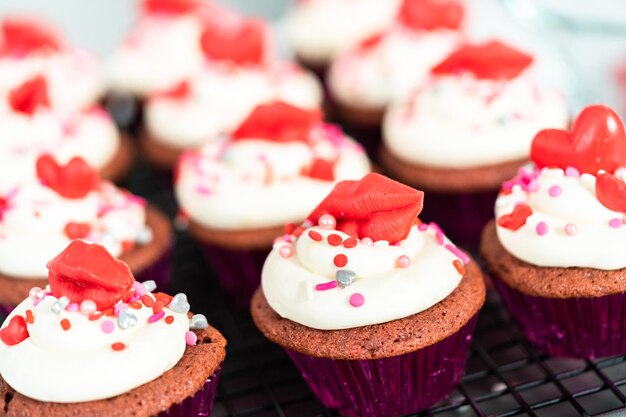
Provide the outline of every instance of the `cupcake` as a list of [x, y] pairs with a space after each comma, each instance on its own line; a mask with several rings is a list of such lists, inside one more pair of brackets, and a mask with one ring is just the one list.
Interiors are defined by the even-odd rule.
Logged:
[[214, 60], [199, 73], [168, 91], [155, 93], [147, 101], [145, 111], [145, 125], [141, 137], [142, 148], [146, 157], [154, 166], [167, 170], [172, 169], [183, 150], [200, 147], [208, 141], [215, 140], [221, 133], [234, 131], [257, 105], [275, 100], [284, 101], [299, 107], [314, 109], [320, 107], [322, 100], [321, 88], [313, 75], [290, 63], [276, 63], [265, 65], [260, 62], [254, 65], [234, 65], [230, 62]]
[[[189, 231], [201, 245], [223, 289], [242, 305], [246, 305], [259, 282], [262, 265], [273, 244], [275, 238], [283, 233], [285, 223], [300, 223], [338, 180], [360, 178], [370, 170], [369, 163], [361, 147], [343, 134], [338, 127], [323, 123], [320, 110], [305, 110], [280, 101], [258, 106], [232, 134], [210, 142], [200, 149], [185, 152], [179, 160], [175, 177], [175, 192], [183, 216], [189, 220]], [[290, 226], [289, 233], [295, 228]]]
[[551, 355], [590, 359], [626, 353], [626, 257], [623, 252], [626, 242], [626, 134], [623, 123], [615, 112], [606, 106], [595, 105], [584, 108], [569, 130], [549, 129], [539, 132], [534, 139], [531, 150], [532, 165], [523, 168], [517, 176], [503, 184], [495, 206], [496, 221], [486, 226], [480, 248], [496, 287], [512, 316], [528, 339], [541, 350]]
[[50, 285], [44, 289], [34, 288], [5, 321], [0, 331], [0, 398], [4, 399], [3, 414], [16, 417], [39, 416], [80, 416], [195, 417], [209, 416], [225, 352], [226, 341], [218, 331], [208, 325], [206, 317], [199, 314], [191, 316], [185, 294], [170, 295], [155, 291], [154, 282], [136, 282], [127, 265], [111, 256], [104, 247], [76, 240], [48, 263]]
[[154, 280], [162, 287], [169, 279], [169, 256], [172, 232], [168, 219], [153, 207], [147, 207], [144, 200], [99, 179], [97, 172], [91, 168], [81, 158], [73, 158], [66, 165], [59, 164], [51, 155], [43, 155], [36, 161], [37, 180], [16, 187], [0, 197], [0, 305], [14, 306], [27, 296], [31, 286], [45, 287], [47, 274], [46, 263], [75, 239], [102, 244], [113, 254], [127, 263], [135, 275], [145, 280]]
[[566, 127], [568, 120], [567, 106], [560, 92], [539, 83], [534, 75], [533, 57], [499, 41], [490, 41], [485, 43], [464, 45], [435, 67], [425, 85], [414, 90], [408, 97], [393, 104], [385, 115], [383, 130], [383, 145], [380, 150], [380, 161], [385, 170], [396, 179], [426, 191], [430, 202], [422, 213], [424, 219], [440, 224], [454, 241], [469, 246], [477, 246], [484, 226], [493, 216], [492, 208], [501, 183], [515, 175], [520, 166], [527, 162], [531, 141], [537, 131], [547, 127]]
[[288, 15], [285, 22], [287, 39], [297, 59], [301, 64], [319, 74], [323, 75], [327, 66], [340, 52], [349, 48], [368, 38], [385, 30], [394, 21], [400, 5], [400, 0], [308, 0], [295, 3]]
[[459, 0], [404, 0], [394, 25], [382, 32], [368, 38], [355, 47], [339, 54], [330, 66], [327, 80], [330, 95], [338, 118], [352, 125], [360, 127], [376, 128], [380, 127], [384, 112], [390, 101], [406, 94], [407, 90], [423, 83], [431, 69], [457, 47], [462, 38], [459, 30], [463, 20], [463, 8]]
[[68, 111], [55, 105], [52, 90], [52, 81], [42, 75], [38, 74], [0, 95], [0, 164], [3, 168], [3, 174], [0, 178], [0, 193], [5, 193], [22, 182], [32, 180], [35, 176], [35, 163], [40, 154], [49, 153], [59, 160], [65, 162], [76, 156], [83, 158], [98, 171], [104, 179], [119, 180], [125, 176], [132, 166], [134, 154], [130, 140], [119, 132], [111, 117], [101, 107], [95, 106]]
[[283, 347], [323, 405], [346, 416], [373, 417], [391, 417], [413, 413], [431, 406], [445, 398], [460, 381], [478, 311], [485, 301], [485, 288], [481, 273], [475, 262], [449, 241], [438, 227], [420, 222], [417, 217], [422, 207], [423, 193], [377, 174], [369, 174], [361, 180], [340, 182], [309, 216], [303, 233], [284, 236], [274, 247], [263, 268], [262, 284], [253, 297], [251, 311], [254, 322], [266, 337]]

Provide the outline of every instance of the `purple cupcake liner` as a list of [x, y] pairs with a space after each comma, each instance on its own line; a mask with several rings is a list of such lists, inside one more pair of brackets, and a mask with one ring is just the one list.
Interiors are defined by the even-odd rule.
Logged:
[[171, 280], [172, 263], [173, 243], [171, 243], [161, 256], [161, 257], [143, 270], [135, 275], [135, 279], [140, 282], [151, 280], [155, 281], [157, 287], [157, 291], [168, 291]]
[[492, 280], [509, 312], [527, 339], [541, 351], [551, 355], [585, 359], [591, 359], [622, 354], [626, 354], [626, 292], [594, 298], [553, 298], [530, 296], [508, 286], [499, 278], [492, 276]]
[[211, 415], [211, 411], [217, 389], [219, 377], [221, 372], [221, 365], [208, 380], [207, 380], [202, 389], [192, 396], [187, 398], [180, 403], [172, 406], [166, 411], [160, 413], [155, 417], [207, 417]]
[[8, 316], [11, 313], [15, 306], [14, 306], [7, 304], [0, 304], [0, 318], [4, 318]]
[[200, 245], [206, 260], [215, 273], [215, 276], [222, 290], [233, 299], [238, 306], [247, 308], [254, 292], [260, 284], [262, 270], [265, 260], [270, 252], [270, 248], [257, 250], [229, 250], [208, 244], [202, 244]]
[[413, 413], [430, 407], [447, 397], [462, 378], [472, 333], [477, 321], [477, 314], [456, 333], [441, 341], [414, 352], [387, 358], [367, 360], [338, 360], [314, 357], [285, 348], [286, 352], [297, 366], [311, 389], [325, 407], [338, 410], [340, 414], [353, 417], [392, 417]]

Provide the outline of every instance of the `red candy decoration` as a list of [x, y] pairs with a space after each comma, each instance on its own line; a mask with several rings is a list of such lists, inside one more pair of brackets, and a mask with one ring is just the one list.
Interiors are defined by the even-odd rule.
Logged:
[[510, 230], [515, 231], [522, 227], [526, 222], [527, 218], [533, 214], [531, 207], [525, 204], [518, 204], [514, 209], [512, 213], [504, 215], [497, 219], [497, 223], [499, 226]]
[[381, 33], [377, 33], [368, 37], [361, 41], [358, 45], [358, 49], [362, 51], [366, 51], [371, 49], [380, 44], [386, 33], [382, 32]]
[[317, 109], [311, 110], [302, 109], [283, 102], [278, 101], [267, 104], [260, 105], [256, 107], [242, 124], [236, 129], [232, 135], [234, 141], [241, 140], [260, 139], [278, 142], [289, 142], [298, 141], [308, 143], [311, 129], [317, 124], [322, 121], [322, 116], [321, 111]]
[[442, 75], [455, 74], [465, 72], [471, 72], [477, 79], [500, 80], [509, 80], [515, 78], [533, 62], [533, 57], [515, 49], [505, 44], [498, 41], [491, 41], [484, 44], [476, 45], [465, 45], [451, 54], [443, 61], [433, 68], [431, 72], [438, 75]]
[[134, 280], [132, 273], [125, 263], [116, 259], [101, 245], [86, 243], [80, 240], [73, 240], [68, 247], [47, 264], [49, 272], [48, 277], [52, 293], [55, 297], [68, 296], [70, 303], [80, 303], [85, 300], [91, 300], [95, 302], [99, 311], [103, 311], [112, 307], [126, 295], [132, 287]]
[[209, 59], [223, 61], [230, 61], [239, 65], [259, 65], [263, 63], [265, 54], [266, 32], [266, 28], [263, 22], [253, 19], [241, 19], [241, 21], [226, 25], [222, 22], [209, 22], [204, 29], [200, 39], [201, 47], [205, 55]]
[[36, 170], [38, 178], [48, 187], [52, 189], [60, 195], [66, 198], [73, 199], [83, 198], [91, 191], [95, 190], [99, 187], [100, 181], [98, 172], [90, 167], [82, 158], [74, 157], [64, 166], [59, 165], [51, 155], [41, 155], [36, 162]]
[[157, 13], [177, 15], [195, 12], [197, 10], [201, 7], [202, 1], [200, 0], [144, 0], [142, 6], [143, 12], [148, 14]]
[[313, 162], [309, 170], [304, 173], [308, 177], [325, 181], [334, 181], [335, 178], [334, 173], [334, 168], [337, 161], [329, 161], [324, 159], [316, 158]]
[[619, 212], [626, 212], [626, 183], [612, 174], [604, 172], [599, 174], [596, 179], [596, 186], [595, 190], [598, 199], [603, 205], [611, 210]]
[[8, 346], [12, 346], [16, 345], [20, 343], [24, 340], [29, 337], [26, 320], [21, 316], [17, 315], [12, 318], [7, 326], [0, 331], [0, 339], [4, 344]]
[[37, 51], [44, 52], [54, 52], [62, 49], [62, 37], [57, 30], [42, 22], [32, 18], [20, 17], [5, 18], [2, 24], [2, 38], [0, 41], [0, 54], [18, 56], [23, 56], [31, 52]]
[[454, 0], [404, 0], [399, 12], [398, 19], [404, 25], [417, 30], [434, 30], [440, 28], [459, 29], [463, 21], [464, 11], [462, 4]]
[[374, 240], [386, 240], [393, 244], [405, 238], [408, 234], [423, 206], [423, 192], [419, 191], [383, 176], [375, 173], [371, 173], [358, 181], [343, 181], [338, 183], [332, 191], [309, 216], [309, 220], [316, 224], [321, 216], [328, 213], [335, 217], [338, 230], [358, 238], [368, 237]]
[[64, 230], [64, 234], [71, 240], [84, 238], [88, 235], [91, 230], [90, 224], [86, 223], [69, 222], [65, 225]]
[[47, 81], [43, 76], [39, 75], [10, 90], [8, 98], [9, 104], [14, 111], [25, 114], [30, 115], [34, 114], [39, 107], [50, 108], [50, 103], [47, 88]]
[[555, 129], [548, 129], [540, 131], [534, 138], [531, 148], [531, 158], [539, 168], [547, 167], [560, 168], [564, 169], [570, 166], [577, 168], [580, 172], [596, 175], [600, 169], [612, 173], [618, 168], [626, 165], [626, 133], [623, 123], [615, 111], [605, 105], [593, 105], [587, 107], [582, 111], [574, 122], [570, 131]]
[[187, 98], [191, 95], [191, 91], [190, 84], [188, 80], [184, 80], [179, 83], [170, 89], [162, 91], [156, 92], [154, 95], [155, 98], [164, 98], [174, 100], [183, 100]]

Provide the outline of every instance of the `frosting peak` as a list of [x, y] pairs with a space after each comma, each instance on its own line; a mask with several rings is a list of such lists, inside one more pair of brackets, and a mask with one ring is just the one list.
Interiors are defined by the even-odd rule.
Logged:
[[100, 179], [97, 171], [92, 168], [80, 157], [74, 157], [65, 165], [59, 165], [52, 155], [45, 154], [38, 158], [36, 165], [37, 176], [46, 186], [52, 189], [60, 195], [66, 198], [73, 199], [79, 199], [84, 197], [92, 191], [97, 189], [100, 183]]
[[454, 30], [459, 29], [463, 21], [464, 13], [463, 7], [461, 3], [455, 0], [404, 0], [401, 6], [398, 17], [399, 21], [406, 26], [419, 30], [433, 30], [441, 28], [453, 29]]

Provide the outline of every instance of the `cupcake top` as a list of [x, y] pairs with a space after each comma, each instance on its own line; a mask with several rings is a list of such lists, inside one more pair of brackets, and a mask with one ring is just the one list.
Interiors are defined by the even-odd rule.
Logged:
[[491, 41], [481, 44], [462, 46], [433, 68], [430, 79], [404, 99], [393, 104], [385, 116], [384, 125], [384, 142], [389, 151], [408, 162], [435, 167], [468, 168], [526, 158], [533, 136], [538, 130], [548, 127], [564, 128], [569, 120], [566, 104], [560, 92], [542, 86], [532, 75], [533, 57], [498, 41]]
[[410, 89], [423, 83], [427, 77], [431, 69], [457, 47], [463, 37], [459, 31], [463, 18], [463, 8], [459, 0], [404, 0], [395, 23], [390, 28], [363, 41], [357, 46], [338, 55], [329, 70], [328, 82], [330, 91], [334, 99], [340, 103], [351, 107], [383, 110], [390, 100], [403, 96]]
[[127, 265], [111, 256], [104, 247], [75, 240], [47, 264], [50, 285], [44, 289], [33, 288], [29, 296], [9, 316], [0, 330], [0, 375], [14, 389], [25, 396], [40, 401], [62, 403], [76, 403], [114, 397], [154, 380], [176, 365], [184, 353], [186, 345], [196, 345], [196, 334], [190, 330], [206, 328], [208, 324], [204, 316], [196, 315], [189, 319], [188, 314], [190, 307], [184, 294], [172, 296], [155, 291], [154, 281], [136, 282]]
[[298, 57], [309, 63], [324, 65], [328, 63], [342, 51], [373, 35], [381, 32], [391, 25], [397, 14], [401, 0], [307, 0], [297, 2], [287, 18], [286, 25], [288, 40]]
[[46, 80], [49, 86], [48, 96], [50, 105], [61, 112], [73, 112], [91, 106], [98, 98], [101, 92], [101, 86], [98, 62], [94, 55], [70, 46], [56, 30], [42, 21], [29, 17], [5, 17], [0, 24], [0, 98], [8, 95], [17, 86], [34, 77], [41, 77]]
[[257, 105], [274, 100], [284, 101], [300, 107], [312, 109], [321, 105], [322, 97], [321, 87], [313, 75], [290, 63], [276, 63], [266, 66], [235, 66], [221, 62], [214, 62], [189, 79], [182, 82], [168, 91], [160, 92], [150, 97], [145, 108], [145, 121], [148, 132], [153, 139], [175, 148], [181, 149], [199, 146], [208, 141], [215, 140], [220, 133], [234, 131]]
[[[203, 0], [144, 0], [142, 4], [142, 13], [133, 30], [120, 47], [114, 53], [108, 64], [107, 81], [112, 90], [127, 91], [142, 97], [154, 91], [169, 89], [201, 69], [209, 61], [219, 61], [241, 66], [254, 66], [266, 63], [269, 55], [269, 30], [265, 24], [259, 20], [242, 17], [225, 8]], [[168, 59], [163, 59], [165, 51]]]
[[362, 148], [350, 138], [346, 137], [338, 127], [323, 123], [321, 111], [301, 109], [283, 102], [274, 102], [258, 106], [232, 134], [207, 144], [201, 149], [185, 152], [179, 161], [175, 183], [176, 195], [183, 211], [195, 221], [207, 227], [228, 230], [242, 230], [281, 226], [285, 222], [302, 221], [310, 211], [332, 188], [338, 180], [360, 178], [368, 172], [370, 168], [368, 160]]
[[466, 254], [449, 242], [437, 225], [421, 223], [417, 217], [422, 209], [423, 193], [377, 174], [369, 174], [359, 181], [345, 181], [338, 183], [331, 193], [312, 211], [305, 223], [277, 241], [264, 266], [262, 276], [262, 289], [268, 303], [280, 316], [311, 328], [324, 330], [345, 329], [382, 323], [406, 317], [424, 311], [447, 297], [458, 286], [470, 260]]
[[98, 173], [79, 158], [73, 158], [65, 165], [59, 164], [51, 155], [43, 155], [36, 161], [37, 180], [18, 186], [0, 197], [0, 272], [7, 275], [28, 279], [46, 277], [45, 263], [66, 246], [71, 240], [80, 239], [104, 245], [116, 257], [124, 251], [132, 249], [136, 243], [148, 243], [151, 239], [151, 232], [146, 226], [146, 203], [142, 199], [99, 179]]
[[18, 184], [32, 180], [35, 175], [35, 161], [41, 153], [51, 153], [57, 159], [64, 162], [75, 156], [80, 156], [97, 169], [101, 169], [110, 163], [121, 145], [118, 131], [111, 117], [99, 107], [94, 106], [69, 113], [62, 112], [52, 105], [51, 87], [46, 78], [38, 75], [12, 88], [4, 97], [0, 97], [0, 121], [2, 139], [0, 143], [0, 164], [2, 171], [0, 178], [0, 193], [5, 193]]
[[528, 263], [543, 267], [583, 267], [604, 270], [614, 270], [626, 267], [626, 258], [622, 252], [626, 244], [626, 183], [626, 134], [623, 123], [613, 109], [600, 105], [586, 107], [574, 122], [570, 130], [549, 129], [538, 132], [533, 141], [531, 151], [532, 165], [522, 168], [518, 176], [504, 183], [496, 203], [497, 235], [503, 247], [512, 255]]

